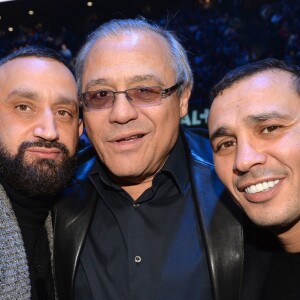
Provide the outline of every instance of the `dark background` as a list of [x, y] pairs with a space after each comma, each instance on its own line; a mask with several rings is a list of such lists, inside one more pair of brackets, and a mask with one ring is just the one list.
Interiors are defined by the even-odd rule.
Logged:
[[[189, 115], [183, 121], [184, 125], [205, 127], [209, 106], [208, 94], [211, 88], [225, 73], [231, 69], [249, 62], [268, 57], [273, 57], [281, 59], [300, 65], [300, 0], [180, 0], [148, 0], [140, 1], [94, 0], [92, 6], [88, 6], [88, 0], [19, 0], [0, 3], [0, 57], [17, 48], [32, 44], [45, 45], [60, 51], [68, 59], [73, 63], [79, 48], [82, 44], [86, 35], [102, 23], [113, 18], [126, 18], [142, 16], [154, 21], [167, 28], [175, 31], [188, 51], [195, 78], [195, 85], [191, 99]], [[35, 12], [30, 15], [29, 10]]]

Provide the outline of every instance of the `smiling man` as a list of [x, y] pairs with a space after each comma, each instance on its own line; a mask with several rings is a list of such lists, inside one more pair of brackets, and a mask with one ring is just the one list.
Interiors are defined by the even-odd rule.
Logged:
[[131, 20], [113, 20], [101, 26], [91, 34], [77, 57], [76, 68], [86, 130], [96, 153], [88, 149], [82, 152], [85, 161], [90, 151], [93, 157], [81, 164], [76, 174], [79, 181], [65, 192], [66, 197], [57, 206], [55, 227], [56, 251], [59, 256], [55, 261], [58, 289], [64, 300], [133, 299], [166, 300], [238, 299], [242, 262], [242, 242], [241, 229], [231, 202], [214, 172], [210, 147], [206, 132], [196, 134], [180, 127], [180, 119], [187, 114], [189, 98], [193, 83], [192, 74], [185, 51], [174, 34], [140, 18]]
[[77, 94], [76, 82], [71, 69], [57, 53], [51, 49], [32, 47], [26, 47], [10, 54], [0, 60], [0, 215], [0, 222], [1, 226], [0, 237], [0, 299], [37, 300], [49, 300], [55, 297], [51, 267], [49, 242], [52, 234], [50, 219], [46, 219], [55, 199], [55, 194], [67, 184], [71, 178], [76, 165], [75, 153], [81, 128], [79, 124], [79, 104]]
[[298, 282], [300, 273], [300, 141], [300, 68], [274, 59], [267, 59], [238, 68], [228, 73], [212, 90], [212, 96], [213, 100], [209, 118], [209, 130], [211, 143], [213, 148], [215, 168], [217, 173], [236, 201], [254, 223], [259, 226], [271, 231], [277, 238], [283, 250], [274, 251], [270, 262], [266, 280], [262, 288], [260, 299], [300, 299], [300, 294]]

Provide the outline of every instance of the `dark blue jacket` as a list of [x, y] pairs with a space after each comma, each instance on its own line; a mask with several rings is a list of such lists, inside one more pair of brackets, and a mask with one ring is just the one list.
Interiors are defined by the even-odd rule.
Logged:
[[[192, 131], [181, 128], [181, 134], [185, 145], [193, 193], [199, 225], [201, 229], [205, 247], [211, 281], [212, 291], [215, 300], [235, 300], [239, 299], [240, 290], [242, 279], [243, 253], [243, 233], [240, 221], [240, 211], [229, 197], [214, 170], [210, 145], [206, 130]], [[92, 147], [88, 147], [80, 152], [80, 163], [75, 176], [75, 183], [64, 191], [63, 196], [54, 209], [54, 262], [57, 290], [61, 300], [73, 300], [73, 288], [76, 269], [81, 250], [88, 230], [91, 223], [99, 195], [97, 190], [88, 179], [88, 175], [93, 169], [97, 158]]]

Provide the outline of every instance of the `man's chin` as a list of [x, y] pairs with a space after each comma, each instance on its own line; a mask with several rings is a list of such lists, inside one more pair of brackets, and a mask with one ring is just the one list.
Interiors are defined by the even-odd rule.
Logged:
[[30, 197], [44, 197], [51, 196], [55, 195], [67, 185], [70, 181], [72, 177], [75, 167], [75, 165], [71, 165], [67, 166], [64, 164], [59, 167], [54, 167], [48, 164], [44, 164], [36, 166], [33, 165], [26, 173], [23, 177], [23, 181], [19, 180], [15, 182], [15, 188]]
[[76, 166], [76, 159], [67, 157], [59, 163], [55, 160], [51, 159], [39, 159], [30, 162], [26, 161], [11, 162], [10, 166], [6, 165], [4, 170], [4, 165], [1, 163], [0, 176], [15, 189], [26, 196], [33, 197], [46, 197], [55, 195], [67, 185], [71, 179]]
[[50, 164], [53, 165], [59, 165], [63, 163], [64, 158], [60, 155], [54, 158], [50, 157], [43, 157], [37, 156], [25, 155], [23, 159], [23, 163], [29, 165], [34, 165], [37, 167], [40, 165]]

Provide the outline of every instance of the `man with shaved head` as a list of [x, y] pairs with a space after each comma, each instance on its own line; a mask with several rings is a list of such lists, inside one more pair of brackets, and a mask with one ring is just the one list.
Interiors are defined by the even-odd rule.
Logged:
[[59, 54], [50, 49], [31, 46], [16, 50], [0, 60], [0, 228], [0, 299], [11, 300], [49, 300], [55, 298], [51, 259], [53, 232], [49, 212], [56, 199], [56, 194], [71, 180], [76, 164], [75, 154], [81, 129], [79, 121], [79, 104], [76, 83], [72, 70]]

